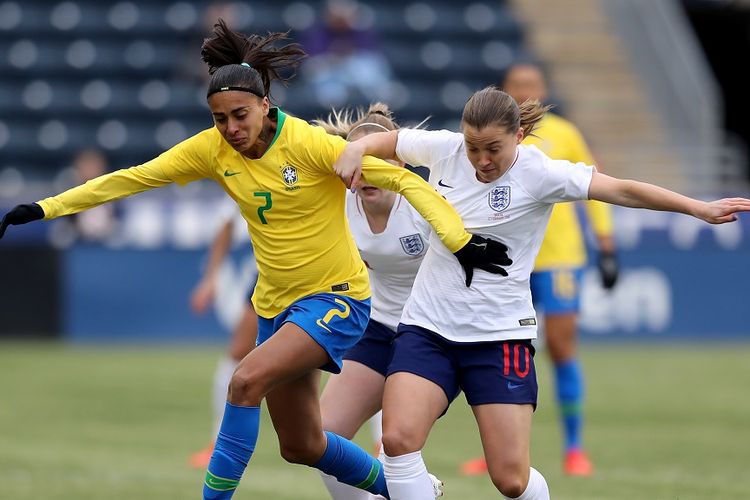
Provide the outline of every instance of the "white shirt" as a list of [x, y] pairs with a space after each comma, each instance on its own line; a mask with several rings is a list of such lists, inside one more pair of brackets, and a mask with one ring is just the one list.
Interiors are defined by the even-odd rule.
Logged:
[[464, 272], [454, 255], [437, 240], [431, 245], [416, 278], [411, 295], [405, 306], [401, 321], [428, 329], [452, 341], [465, 342], [537, 338], [536, 316], [532, 303], [529, 281], [535, 258], [541, 245], [553, 204], [557, 202], [587, 199], [594, 167], [550, 158], [535, 147], [519, 145], [516, 161], [505, 174], [491, 183], [483, 183], [477, 180], [474, 169], [467, 158], [462, 134], [448, 131], [428, 131], [403, 129], [399, 132], [396, 153], [401, 160], [412, 165], [427, 166], [430, 170], [429, 182], [457, 209], [468, 232], [500, 240], [508, 246], [513, 265], [507, 267], [508, 278], [475, 269], [471, 288], [466, 288]]
[[371, 318], [379, 322], [395, 331], [400, 319], [404, 305], [411, 291], [417, 272], [429, 245], [431, 227], [402, 195], [397, 195], [385, 229], [382, 233], [373, 234], [358, 195], [349, 192], [346, 201], [346, 208], [350, 229], [360, 253], [368, 268], [372, 295]]

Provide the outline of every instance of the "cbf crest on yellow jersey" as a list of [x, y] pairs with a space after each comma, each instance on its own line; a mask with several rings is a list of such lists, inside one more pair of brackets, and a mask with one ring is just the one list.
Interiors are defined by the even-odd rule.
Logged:
[[[175, 182], [182, 184], [204, 178], [212, 178], [237, 202], [252, 238], [259, 274], [253, 302], [259, 315], [269, 318], [277, 315], [299, 298], [319, 292], [341, 293], [360, 300], [370, 296], [367, 272], [350, 233], [345, 213], [345, 187], [331, 167], [347, 143], [342, 138], [326, 134], [323, 130], [272, 107], [270, 116], [277, 119], [277, 132], [262, 158], [250, 159], [237, 152], [225, 141], [216, 128], [208, 129], [184, 141], [145, 164], [108, 174], [54, 197], [39, 202], [48, 219], [84, 210], [105, 202]], [[404, 194], [436, 230], [437, 234], [453, 253], [469, 240], [460, 218], [445, 200], [414, 173], [367, 156], [363, 162], [363, 176], [368, 183]]]

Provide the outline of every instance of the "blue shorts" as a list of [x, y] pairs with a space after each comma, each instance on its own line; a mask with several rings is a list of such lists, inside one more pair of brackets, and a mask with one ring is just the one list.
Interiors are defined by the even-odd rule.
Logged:
[[328, 354], [330, 361], [319, 368], [334, 373], [340, 373], [344, 353], [354, 345], [362, 336], [369, 319], [370, 309], [370, 299], [358, 300], [344, 295], [329, 293], [319, 293], [299, 299], [278, 315], [270, 319], [259, 317], [257, 345], [261, 344], [273, 335], [285, 323], [290, 322], [300, 327], [318, 343]]
[[531, 274], [530, 284], [533, 301], [547, 314], [565, 314], [578, 312], [580, 303], [580, 286], [583, 274], [583, 268], [554, 269], [552, 270], [535, 272]]
[[399, 372], [408, 372], [429, 380], [441, 387], [451, 403], [462, 389], [470, 406], [499, 403], [506, 404], [531, 404], [536, 408], [538, 388], [533, 358], [535, 351], [530, 340], [515, 340], [462, 343], [450, 341], [426, 329], [412, 325], [399, 324], [393, 348], [393, 356], [387, 375]]
[[374, 320], [370, 319], [363, 336], [355, 345], [344, 354], [344, 359], [358, 362], [381, 374], [385, 377], [392, 357], [392, 345], [396, 332], [381, 323]]

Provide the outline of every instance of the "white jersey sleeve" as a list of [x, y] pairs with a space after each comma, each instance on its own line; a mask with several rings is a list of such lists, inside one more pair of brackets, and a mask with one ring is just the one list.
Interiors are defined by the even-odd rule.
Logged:
[[526, 189], [531, 196], [538, 201], [545, 203], [554, 203], [564, 201], [588, 200], [588, 192], [595, 167], [581, 163], [575, 163], [565, 160], [555, 160], [550, 158], [534, 146], [528, 146], [531, 153], [542, 167], [535, 173], [534, 178], [525, 183]]
[[431, 170], [430, 178], [434, 177], [433, 170], [442, 166], [445, 159], [454, 155], [463, 143], [463, 135], [446, 130], [430, 131], [415, 129], [400, 129], [395, 152], [400, 160], [412, 166], [422, 166]]

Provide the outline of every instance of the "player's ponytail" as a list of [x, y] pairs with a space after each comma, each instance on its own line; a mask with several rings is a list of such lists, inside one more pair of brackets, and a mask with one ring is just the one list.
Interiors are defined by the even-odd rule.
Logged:
[[230, 29], [223, 20], [219, 19], [208, 38], [204, 40], [201, 51], [202, 59], [208, 66], [211, 77], [207, 92], [208, 96], [223, 90], [241, 90], [263, 97], [268, 96], [272, 80], [277, 80], [286, 85], [294, 75], [294, 71], [306, 54], [299, 44], [291, 43], [276, 48], [273, 44], [287, 39], [288, 33], [270, 33], [266, 36], [254, 35], [248, 36]]
[[468, 125], [478, 130], [493, 125], [503, 127], [510, 133], [515, 133], [519, 127], [523, 127], [524, 138], [532, 133], [537, 124], [551, 107], [543, 105], [537, 100], [528, 100], [519, 106], [511, 96], [495, 87], [487, 87], [471, 95], [465, 106], [462, 117], [462, 124]]

